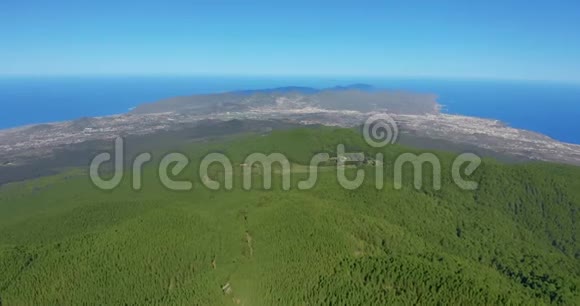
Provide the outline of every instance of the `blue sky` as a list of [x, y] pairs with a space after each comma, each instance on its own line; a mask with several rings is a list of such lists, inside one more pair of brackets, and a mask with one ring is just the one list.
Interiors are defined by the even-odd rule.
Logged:
[[266, 1], [216, 1], [158, 2], [136, 1], [41, 1], [1, 0], [0, 5], [0, 74], [9, 75], [143, 74], [153, 75], [293, 75], [470, 78], [556, 80], [580, 82], [580, 1], [461, 1], [332, 2]]

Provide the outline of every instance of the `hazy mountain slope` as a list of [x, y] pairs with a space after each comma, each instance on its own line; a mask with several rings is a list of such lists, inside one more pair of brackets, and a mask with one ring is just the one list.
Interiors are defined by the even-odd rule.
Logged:
[[387, 110], [392, 113], [399, 114], [416, 114], [437, 113], [439, 108], [435, 95], [395, 91], [377, 90], [368, 85], [360, 84], [342, 86], [319, 90], [306, 87], [287, 87], [270, 89], [241, 91], [213, 94], [205, 94], [171, 98], [152, 103], [140, 104], [130, 113], [138, 114], [172, 112], [184, 113], [193, 112], [198, 114], [233, 111], [245, 111], [249, 109], [268, 106], [279, 106], [284, 102], [286, 107], [314, 107], [333, 110], [352, 110], [366, 112], [377, 110]]

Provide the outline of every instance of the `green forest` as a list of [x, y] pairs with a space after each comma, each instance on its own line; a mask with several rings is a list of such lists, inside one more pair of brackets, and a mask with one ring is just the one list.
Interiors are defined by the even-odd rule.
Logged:
[[[442, 162], [442, 188], [436, 190], [429, 184], [432, 173], [425, 170], [425, 183], [421, 189], [414, 189], [412, 179], [405, 179], [403, 189], [393, 188], [393, 161], [404, 152], [421, 153], [418, 149], [395, 145], [378, 149], [369, 147], [356, 129], [314, 127], [239, 136], [185, 144], [179, 150], [192, 160], [178, 178], [193, 181], [192, 191], [170, 191], [159, 182], [156, 168], [165, 149], [152, 152], [153, 161], [145, 165], [142, 190], [132, 190], [130, 173], [126, 174], [119, 188], [106, 192], [93, 186], [84, 167], [67, 169], [60, 174], [7, 184], [0, 187], [0, 305], [160, 304], [165, 305], [377, 305], [405, 304], [448, 305], [580, 305], [580, 258], [578, 216], [580, 205], [580, 168], [540, 162], [509, 164], [486, 158], [470, 179], [479, 182], [476, 190], [462, 190], [453, 183], [450, 168], [456, 153], [435, 152]], [[349, 152], [364, 152], [367, 156], [384, 153], [384, 189], [375, 188], [374, 167], [366, 164], [348, 168], [348, 176], [361, 169], [367, 174], [363, 185], [354, 191], [341, 188], [332, 165], [320, 170], [317, 183], [312, 190], [298, 190], [296, 182], [307, 177], [305, 171], [293, 171], [291, 190], [282, 190], [280, 177], [274, 177], [274, 188], [266, 191], [260, 184], [261, 172], [254, 171], [255, 183], [250, 191], [242, 189], [240, 165], [250, 153], [285, 153], [295, 170], [307, 164], [315, 153], [334, 153], [338, 144], [344, 144]], [[200, 159], [211, 151], [228, 155], [234, 166], [234, 185], [232, 190], [210, 190], [202, 186], [198, 171]], [[224, 170], [215, 164], [209, 174], [218, 180], [225, 175]]]

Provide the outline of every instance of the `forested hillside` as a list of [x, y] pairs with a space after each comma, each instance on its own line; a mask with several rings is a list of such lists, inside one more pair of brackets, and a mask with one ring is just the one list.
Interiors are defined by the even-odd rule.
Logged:
[[[162, 149], [153, 153], [155, 160], [145, 167], [142, 191], [132, 191], [130, 175], [113, 191], [102, 191], [92, 185], [84, 169], [72, 169], [61, 174], [2, 186], [0, 190], [0, 300], [3, 305], [153, 304], [236, 305], [376, 305], [397, 304], [486, 305], [495, 304], [534, 305], [538, 304], [577, 305], [580, 300], [580, 249], [578, 245], [578, 211], [580, 207], [580, 168], [544, 163], [509, 165], [486, 159], [471, 178], [480, 184], [475, 191], [463, 191], [452, 182], [450, 169], [454, 154], [438, 152], [443, 168], [442, 189], [436, 190], [430, 186], [430, 172], [426, 170], [424, 187], [416, 191], [410, 178], [399, 191], [393, 187], [393, 162], [399, 154], [418, 150], [392, 145], [382, 149], [369, 148], [356, 130], [324, 128], [308, 128], [185, 145], [182, 151], [193, 160], [181, 176], [195, 182], [192, 191], [171, 191], [162, 186], [157, 177], [157, 166]], [[346, 190], [337, 183], [334, 166], [320, 169], [318, 182], [312, 190], [298, 190], [295, 183], [308, 175], [302, 170], [313, 155], [322, 152], [334, 153], [338, 143], [345, 144], [348, 151], [364, 151], [369, 157], [381, 151], [385, 156], [385, 188], [375, 189], [374, 168], [369, 165], [359, 166], [367, 173], [365, 183], [357, 190]], [[280, 179], [275, 177], [274, 190], [262, 190], [259, 171], [253, 174], [257, 179], [252, 191], [242, 189], [240, 163], [252, 152], [283, 152], [293, 165], [291, 191], [282, 190]], [[233, 190], [212, 191], [202, 186], [198, 173], [200, 158], [209, 152], [221, 152], [232, 158], [235, 176]], [[223, 178], [225, 172], [218, 166], [211, 168], [211, 177]]]

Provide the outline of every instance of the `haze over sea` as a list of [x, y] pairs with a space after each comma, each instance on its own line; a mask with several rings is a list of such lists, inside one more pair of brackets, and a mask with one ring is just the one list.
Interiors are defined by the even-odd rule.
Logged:
[[448, 113], [498, 119], [514, 127], [540, 132], [560, 141], [580, 144], [580, 84], [531, 81], [448, 80], [430, 79], [312, 78], [286, 77], [135, 77], [6, 77], [0, 78], [0, 129], [29, 124], [68, 120], [86, 116], [101, 116], [122, 113], [139, 104], [154, 101], [168, 97], [246, 89], [257, 89], [287, 86], [309, 86], [319, 88], [356, 83], [368, 83], [378, 88], [433, 93], [439, 96], [438, 102], [444, 106], [443, 111]]

